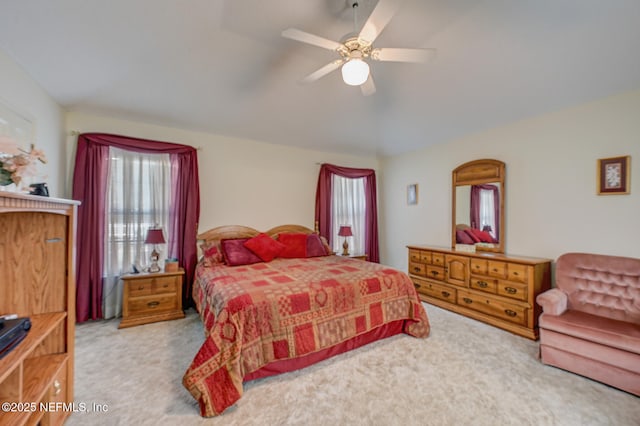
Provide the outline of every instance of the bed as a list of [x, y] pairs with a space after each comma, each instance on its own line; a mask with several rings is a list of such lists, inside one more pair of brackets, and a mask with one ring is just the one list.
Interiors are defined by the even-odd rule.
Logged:
[[[405, 273], [386, 266], [331, 254], [325, 241], [321, 249], [316, 245], [320, 238], [311, 229], [296, 225], [283, 225], [263, 233], [245, 226], [227, 226], [215, 228], [198, 236], [203, 242], [204, 258], [197, 264], [193, 289], [193, 299], [205, 327], [205, 340], [183, 377], [183, 384], [198, 402], [202, 416], [209, 417], [221, 414], [242, 396], [244, 382], [301, 368], [380, 339], [404, 332], [419, 339], [429, 335], [429, 321], [412, 282]], [[268, 245], [281, 244], [279, 255], [239, 265], [231, 246], [242, 250], [259, 240]], [[305, 254], [294, 250], [294, 242], [306, 241]]]

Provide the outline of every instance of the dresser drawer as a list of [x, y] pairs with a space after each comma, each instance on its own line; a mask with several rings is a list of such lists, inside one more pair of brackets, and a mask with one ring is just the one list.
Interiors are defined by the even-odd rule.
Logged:
[[446, 278], [445, 277], [444, 267], [429, 265], [428, 265], [426, 269], [426, 276], [429, 278], [442, 281]]
[[521, 306], [510, 304], [487, 295], [480, 295], [462, 290], [458, 290], [457, 303], [462, 306], [514, 323], [522, 325], [526, 325], [527, 318], [526, 317], [527, 309]]
[[513, 282], [499, 281], [498, 284], [498, 294], [504, 296], [515, 299], [525, 301], [527, 300], [527, 285], [520, 283]]
[[152, 296], [129, 299], [128, 304], [129, 314], [130, 316], [143, 315], [154, 313], [177, 310], [179, 306], [176, 294], [169, 294], [167, 295]]
[[415, 263], [420, 263], [421, 261], [421, 251], [417, 250], [409, 250], [409, 261]]
[[471, 273], [473, 274], [486, 275], [487, 273], [487, 261], [482, 259], [478, 259], [472, 258], [470, 262]]
[[430, 264], [432, 261], [432, 254], [431, 252], [427, 252], [423, 251], [421, 252], [420, 253], [420, 262], [426, 264]]
[[418, 263], [410, 262], [409, 267], [409, 273], [415, 275], [426, 276], [426, 267], [424, 264]]
[[498, 280], [485, 277], [480, 277], [472, 276], [470, 282], [470, 287], [479, 290], [495, 294], [497, 293], [498, 284]]
[[451, 303], [456, 303], [456, 290], [446, 286], [421, 280], [414, 280], [414, 285], [419, 293], [432, 297], [447, 301]]
[[431, 262], [429, 262], [433, 265], [440, 266], [444, 266], [445, 264], [445, 255], [441, 253], [431, 253]]
[[523, 283], [527, 283], [527, 278], [528, 266], [520, 264], [509, 263], [507, 269], [507, 276], [508, 280]]
[[147, 279], [137, 279], [134, 281], [132, 281], [128, 284], [129, 288], [129, 293], [130, 297], [136, 297], [140, 296], [151, 295], [153, 291], [153, 278], [149, 278]]
[[154, 278], [153, 283], [153, 294], [170, 293], [175, 293], [177, 289], [178, 282], [182, 280], [178, 277], [173, 276], [171, 277]]
[[487, 274], [490, 276], [500, 278], [506, 278], [507, 270], [507, 265], [505, 262], [495, 261], [487, 261]]

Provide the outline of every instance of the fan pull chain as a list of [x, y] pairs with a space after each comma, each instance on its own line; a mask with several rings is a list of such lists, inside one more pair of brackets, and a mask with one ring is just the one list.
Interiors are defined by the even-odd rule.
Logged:
[[352, 3], [352, 8], [354, 12], [354, 32], [356, 32], [358, 31], [357, 20], [357, 9], [359, 5], [357, 1], [356, 1]]

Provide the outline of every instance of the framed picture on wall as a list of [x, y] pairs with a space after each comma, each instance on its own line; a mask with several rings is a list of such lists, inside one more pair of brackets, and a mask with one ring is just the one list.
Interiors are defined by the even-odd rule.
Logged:
[[418, 184], [411, 184], [407, 186], [407, 204], [410, 205], [416, 205], [418, 202]]
[[623, 156], [619, 157], [606, 158], [598, 160], [598, 195], [605, 195], [626, 194], [630, 194], [630, 156]]

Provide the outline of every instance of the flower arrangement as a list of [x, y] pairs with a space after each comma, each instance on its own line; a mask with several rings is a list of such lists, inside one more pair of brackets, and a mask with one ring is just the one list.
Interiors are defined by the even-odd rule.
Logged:
[[31, 176], [35, 176], [35, 167], [38, 161], [43, 164], [47, 162], [45, 155], [43, 151], [35, 148], [32, 143], [29, 152], [20, 148], [12, 141], [5, 137], [0, 137], [0, 186], [5, 186], [13, 183], [19, 185], [25, 177]]

